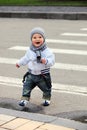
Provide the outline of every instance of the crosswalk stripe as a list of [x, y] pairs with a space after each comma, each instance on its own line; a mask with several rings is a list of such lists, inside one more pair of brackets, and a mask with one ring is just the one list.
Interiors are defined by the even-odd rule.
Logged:
[[63, 33], [60, 35], [69, 36], [85, 36], [83, 37], [87, 36], [87, 34], [81, 33]]
[[[55, 49], [51, 48], [52, 52], [57, 53], [63, 54], [67, 54], [80, 55], [87, 55], [87, 51], [78, 50], [74, 50], [62, 49]], [[15, 50], [24, 51], [28, 49], [28, 47], [22, 46], [15, 46], [8, 48], [11, 50]]]
[[74, 40], [76, 41], [72, 40], [67, 40], [63, 39], [65, 40], [57, 39], [47, 39], [45, 40], [49, 43], [55, 43], [68, 44], [81, 45], [87, 45], [87, 41], [78, 41]]
[[8, 49], [13, 50], [24, 51], [28, 50], [29, 47], [23, 46], [15, 46], [11, 47]]
[[87, 31], [87, 28], [82, 28], [79, 30]]
[[54, 83], [53, 84], [53, 88], [54, 90], [58, 90], [65, 91], [73, 93], [78, 93], [82, 94], [80, 93], [87, 94], [87, 87], [85, 86], [81, 87], [83, 86], [70, 85], [66, 84]]
[[[58, 69], [68, 70], [81, 71], [87, 71], [87, 66], [85, 65], [69, 64], [59, 63], [55, 63], [55, 65], [51, 68]], [[8, 58], [4, 58], [0, 57], [0, 63], [5, 64], [17, 64], [15, 63], [19, 60], [18, 59]]]
[[74, 50], [62, 49], [51, 49], [54, 53], [58, 53], [67, 54], [80, 55], [87, 55], [87, 51], [78, 50]]
[[[57, 83], [53, 83], [52, 86], [53, 86], [53, 90], [56, 91], [61, 92], [59, 91], [63, 92], [75, 94], [80, 94], [81, 96], [81, 94], [85, 95], [86, 94], [87, 96], [87, 87], [83, 86], [84, 87], [80, 86], [76, 86], [64, 84]], [[14, 87], [17, 87], [22, 88], [22, 79], [9, 77], [1, 76], [0, 77], [0, 84], [3, 85]]]
[[53, 68], [58, 69], [68, 70], [81, 71], [87, 71], [87, 66], [86, 65], [82, 65], [70, 64], [59, 63], [55, 63], [55, 66], [54, 64]]
[[7, 64], [17, 64], [15, 63], [19, 60], [18, 59], [12, 58], [8, 58], [0, 57], [0, 63], [4, 64], [2, 63]]
[[[81, 45], [86, 46], [87, 45], [87, 41], [83, 41], [73, 40], [59, 39], [46, 39], [47, 44], [55, 44], [53, 45], [58, 44], [56, 45], [61, 44], [75, 45]], [[20, 44], [18, 43], [16, 42], [16, 44]], [[22, 42], [22, 44], [23, 44], [23, 43]]]

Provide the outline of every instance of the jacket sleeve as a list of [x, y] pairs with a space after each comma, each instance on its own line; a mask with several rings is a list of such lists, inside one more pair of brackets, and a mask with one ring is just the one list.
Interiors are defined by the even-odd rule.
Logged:
[[48, 49], [46, 52], [46, 57], [47, 63], [46, 61], [46, 66], [49, 67], [53, 66], [55, 63], [55, 55]]
[[19, 66], [22, 66], [23, 64], [23, 66], [27, 64], [28, 64], [28, 63], [30, 59], [29, 54], [29, 49], [25, 54], [18, 62]]

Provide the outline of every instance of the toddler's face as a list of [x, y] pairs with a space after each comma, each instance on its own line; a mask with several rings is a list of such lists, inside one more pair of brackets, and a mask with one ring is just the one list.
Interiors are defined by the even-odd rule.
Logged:
[[43, 36], [37, 33], [33, 35], [32, 38], [32, 44], [36, 47], [38, 47], [42, 45], [44, 41], [44, 40]]

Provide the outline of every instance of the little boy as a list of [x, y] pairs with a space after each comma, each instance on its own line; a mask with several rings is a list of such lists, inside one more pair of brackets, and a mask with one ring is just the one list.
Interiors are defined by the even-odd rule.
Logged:
[[25, 54], [26, 55], [22, 57], [18, 62], [17, 64], [16, 62], [16, 67], [18, 68], [23, 65], [23, 66], [27, 64], [28, 66], [28, 73], [24, 76], [23, 89], [21, 100], [19, 103], [20, 106], [26, 106], [26, 105], [30, 99], [32, 89], [33, 90], [37, 85], [43, 93], [43, 106], [47, 106], [50, 105], [51, 95], [51, 86], [52, 88], [50, 73], [50, 67], [54, 65], [55, 61], [55, 59], [54, 55], [47, 46], [45, 40], [45, 34], [43, 29], [38, 27], [33, 29], [32, 30], [30, 34], [31, 41], [31, 45], [30, 47]]

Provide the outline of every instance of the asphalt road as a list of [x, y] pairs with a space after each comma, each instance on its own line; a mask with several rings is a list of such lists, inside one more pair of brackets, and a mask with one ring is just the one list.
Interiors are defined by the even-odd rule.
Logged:
[[29, 110], [27, 109], [26, 111], [41, 113], [51, 115], [58, 115], [63, 116], [62, 114], [74, 112], [78, 112], [87, 114], [86, 109], [87, 111], [87, 21], [79, 21], [57, 20], [53, 20], [31, 19], [18, 19], [12, 18], [10, 19], [0, 18], [0, 98], [1, 96], [0, 102], [0, 106], [11, 107], [14, 109], [20, 109], [18, 110], [22, 109], [18, 107], [17, 103], [20, 99], [22, 91], [22, 82], [21, 84], [22, 77], [26, 70], [27, 70], [27, 65], [26, 67], [22, 67], [18, 70], [15, 66], [16, 61], [24, 55], [27, 48], [30, 44], [30, 30], [34, 27], [39, 26], [45, 29], [46, 34], [47, 38], [47, 43], [48, 47], [50, 47], [55, 54], [56, 60], [56, 62], [54, 66], [51, 70], [52, 79], [53, 83], [52, 100], [52, 102], [50, 106], [45, 108], [41, 106], [42, 100], [42, 94], [40, 90], [36, 89], [32, 92], [31, 101], [29, 105]]

